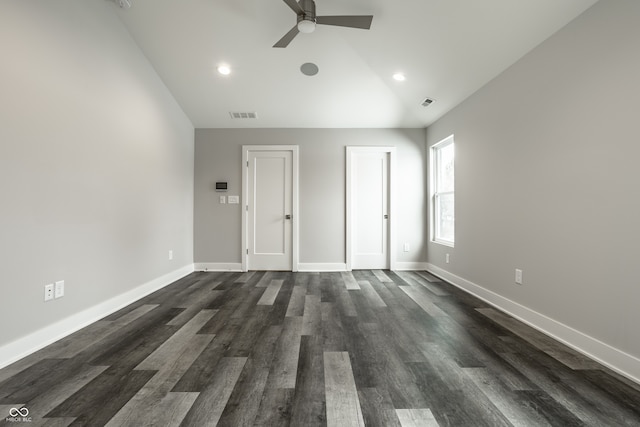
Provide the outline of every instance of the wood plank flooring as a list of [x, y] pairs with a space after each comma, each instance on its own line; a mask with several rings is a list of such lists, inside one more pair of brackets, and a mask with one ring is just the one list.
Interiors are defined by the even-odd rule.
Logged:
[[[640, 426], [640, 386], [427, 273], [360, 270], [348, 273], [291, 273], [287, 272], [195, 273], [0, 371], [0, 425], [14, 426], [26, 421], [32, 426], [400, 426]], [[28, 420], [15, 413], [28, 411]]]

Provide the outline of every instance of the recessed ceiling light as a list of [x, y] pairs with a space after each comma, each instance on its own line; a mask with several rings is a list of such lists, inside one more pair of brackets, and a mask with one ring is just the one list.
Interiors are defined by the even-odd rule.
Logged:
[[405, 81], [406, 79], [405, 75], [402, 73], [398, 73], [400, 72], [393, 74], [393, 79], [397, 81]]
[[231, 72], [231, 70], [229, 66], [227, 65], [221, 65], [217, 67], [217, 70], [220, 74], [225, 75], [229, 75]]

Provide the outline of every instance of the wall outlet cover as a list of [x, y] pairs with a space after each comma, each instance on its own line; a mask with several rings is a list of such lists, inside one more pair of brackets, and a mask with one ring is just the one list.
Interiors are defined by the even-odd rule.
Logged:
[[44, 300], [45, 302], [54, 299], [54, 284], [47, 284], [49, 285], [45, 285], [44, 289], [45, 293], [44, 294]]

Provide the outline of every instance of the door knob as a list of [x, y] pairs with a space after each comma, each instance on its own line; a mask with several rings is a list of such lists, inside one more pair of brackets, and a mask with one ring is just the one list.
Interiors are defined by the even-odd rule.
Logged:
[[291, 215], [290, 214], [286, 214], [285, 217], [286, 220], [290, 220], [291, 219]]

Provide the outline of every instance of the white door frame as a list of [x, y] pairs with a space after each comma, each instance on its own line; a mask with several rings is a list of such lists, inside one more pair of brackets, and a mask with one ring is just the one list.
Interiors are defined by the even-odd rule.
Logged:
[[242, 244], [242, 271], [248, 271], [248, 215], [249, 195], [248, 188], [249, 182], [248, 175], [249, 173], [248, 162], [250, 152], [265, 151], [292, 151], [292, 246], [292, 271], [297, 273], [299, 261], [299, 226], [298, 215], [299, 211], [298, 207], [299, 193], [299, 147], [295, 145], [242, 145], [242, 202], [244, 207], [241, 209], [242, 213], [242, 230], [241, 234]]
[[351, 272], [354, 246], [353, 241], [354, 228], [352, 225], [353, 217], [352, 194], [352, 162], [354, 153], [373, 152], [389, 154], [389, 226], [388, 245], [389, 267], [393, 271], [396, 267], [396, 196], [395, 192], [396, 170], [396, 147], [378, 146], [347, 146], [346, 149], [346, 210], [346, 270]]

